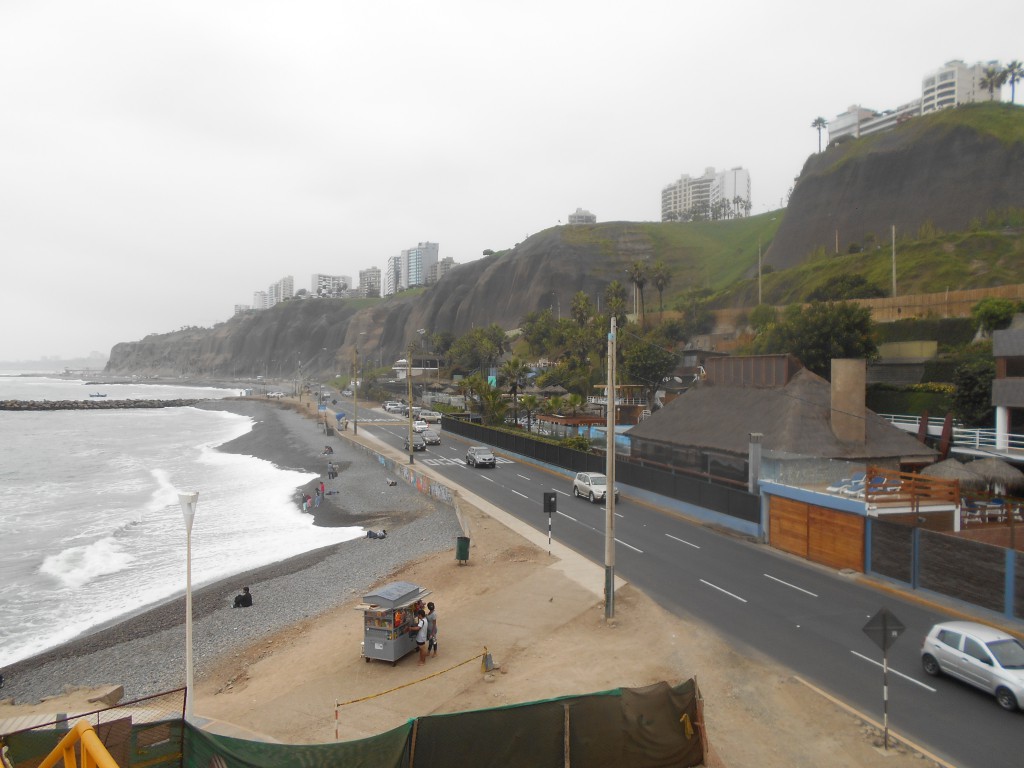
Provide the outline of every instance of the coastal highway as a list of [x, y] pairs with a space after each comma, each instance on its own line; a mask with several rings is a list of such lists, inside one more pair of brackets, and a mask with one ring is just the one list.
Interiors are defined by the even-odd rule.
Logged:
[[[622, 495], [616, 509], [616, 572], [678, 616], [695, 618], [713, 627], [751, 655], [764, 654], [791, 668], [795, 673], [881, 723], [883, 711], [882, 652], [861, 628], [884, 605], [907, 627], [889, 652], [889, 726], [955, 766], [987, 768], [1024, 765], [1024, 713], [1004, 713], [990, 696], [946, 677], [932, 678], [922, 672], [919, 656], [921, 641], [932, 624], [955, 616], [919, 602], [861, 584], [858, 580], [733, 536], [725, 535]], [[572, 497], [571, 479], [499, 455], [496, 469], [473, 469], [464, 464], [467, 441], [442, 432], [442, 444], [416, 454], [415, 460], [547, 534], [548, 519], [541, 506], [544, 491], [558, 492], [558, 512], [553, 519], [553, 537], [597, 563], [604, 564], [604, 506]], [[407, 430], [406, 421], [389, 422], [375, 410], [372, 422], [360, 426], [401, 451]], [[637, 638], [637, 651], [643, 653], [643, 636]]]

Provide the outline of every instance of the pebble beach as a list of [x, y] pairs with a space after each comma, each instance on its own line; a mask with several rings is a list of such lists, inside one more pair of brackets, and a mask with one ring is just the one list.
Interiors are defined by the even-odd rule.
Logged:
[[[248, 416], [256, 422], [250, 432], [222, 446], [220, 450], [256, 456], [282, 467], [318, 473], [337, 494], [327, 494], [319, 508], [311, 510], [317, 526], [355, 526], [388, 531], [387, 539], [373, 540], [363, 537], [315, 550], [193, 589], [193, 628], [195, 673], [198, 680], [218, 662], [269, 635], [324, 613], [369, 591], [408, 562], [433, 553], [453, 549], [461, 532], [454, 510], [421, 495], [401, 481], [391, 486], [394, 479], [374, 456], [342, 439], [325, 436], [314, 420], [281, 404], [242, 399], [204, 402], [197, 407], [227, 410]], [[70, 688], [122, 684], [127, 700], [178, 688], [185, 685], [185, 601], [183, 584], [182, 595], [0, 670], [5, 679], [0, 697], [22, 704], [61, 694]], [[340, 476], [334, 481], [326, 479], [326, 460], [321, 454], [325, 444], [331, 444]], [[233, 609], [231, 603], [242, 586], [249, 586], [255, 602], [251, 608]], [[296, 505], [303, 490], [313, 494], [314, 481], [296, 490]], [[244, 524], [244, 510], [239, 510], [240, 524]]]

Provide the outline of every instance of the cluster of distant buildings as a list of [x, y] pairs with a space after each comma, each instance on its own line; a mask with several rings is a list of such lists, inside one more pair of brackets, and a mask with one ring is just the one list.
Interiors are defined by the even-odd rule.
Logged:
[[911, 118], [963, 104], [999, 100], [999, 88], [991, 92], [982, 82], [987, 68], [999, 68], [999, 63], [995, 61], [976, 63], [970, 66], [959, 60], [953, 60], [923, 77], [920, 97], [891, 109], [879, 111], [856, 105], [851, 106], [828, 123], [829, 139], [833, 142], [848, 137], [855, 138], [888, 130]]
[[304, 298], [375, 298], [393, 294], [408, 289], [435, 283], [457, 265], [452, 257], [439, 258], [439, 244], [421, 241], [416, 247], [403, 250], [397, 255], [389, 258], [384, 271], [377, 267], [370, 267], [358, 273], [359, 280], [357, 286], [350, 275], [312, 274], [308, 291], [296, 293], [293, 276], [286, 276], [273, 283], [265, 290], [254, 291], [252, 305], [236, 304], [233, 313], [238, 314], [252, 310], [266, 310], [281, 302], [297, 297]]

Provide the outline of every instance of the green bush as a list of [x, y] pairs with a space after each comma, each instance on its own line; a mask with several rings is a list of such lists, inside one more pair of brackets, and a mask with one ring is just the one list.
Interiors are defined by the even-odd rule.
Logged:
[[899, 414], [920, 416], [926, 411], [931, 416], [943, 416], [952, 410], [953, 397], [952, 391], [942, 392], [914, 391], [910, 389], [899, 389], [877, 385], [872, 385], [867, 388], [866, 401], [867, 407], [877, 413]]

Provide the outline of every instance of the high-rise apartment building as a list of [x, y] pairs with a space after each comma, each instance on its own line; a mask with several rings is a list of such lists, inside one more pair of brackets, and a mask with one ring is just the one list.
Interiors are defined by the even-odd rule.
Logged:
[[402, 259], [401, 255], [396, 255], [388, 258], [382, 280], [383, 284], [384, 295], [393, 295], [403, 289], [402, 280]]
[[427, 284], [427, 277], [432, 266], [437, 264], [439, 247], [438, 243], [420, 242], [416, 247], [401, 251], [401, 283], [403, 288], [410, 288]]
[[293, 276], [287, 276], [276, 282], [270, 285], [267, 292], [267, 306], [269, 308], [285, 300], [290, 299], [294, 296]]
[[254, 310], [264, 310], [269, 307], [267, 291], [254, 291], [252, 306]]
[[713, 167], [708, 167], [702, 176], [695, 178], [685, 174], [677, 181], [662, 188], [661, 221], [703, 219], [718, 219], [742, 217], [749, 214], [751, 207], [751, 189], [749, 172], [739, 166], [726, 171], [716, 172]]
[[362, 297], [372, 296], [379, 297], [382, 295], [381, 290], [381, 270], [377, 267], [371, 267], [359, 272], [359, 295]]
[[345, 276], [320, 274], [318, 273], [311, 276], [311, 292], [314, 296], [331, 297], [341, 295], [351, 287], [351, 279]]
[[996, 92], [991, 93], [980, 85], [986, 67], [1001, 68], [998, 62], [992, 61], [985, 63], [979, 62], [970, 66], [959, 60], [953, 60], [922, 78], [921, 115], [927, 113], [967, 103], [998, 100], [1000, 95]]

